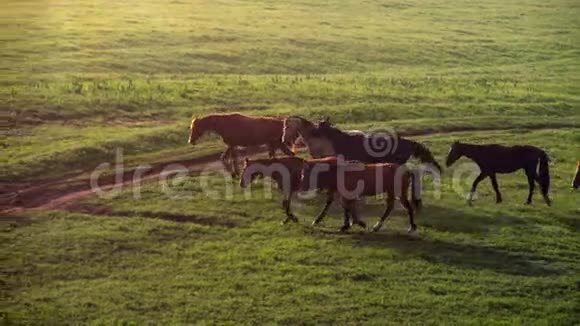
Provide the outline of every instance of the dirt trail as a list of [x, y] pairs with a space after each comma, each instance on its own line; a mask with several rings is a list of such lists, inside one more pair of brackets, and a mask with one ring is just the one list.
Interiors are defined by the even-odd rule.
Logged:
[[[80, 179], [76, 176], [67, 176], [56, 180], [21, 183], [0, 184], [0, 216], [8, 216], [17, 215], [27, 209], [52, 209], [63, 208], [81, 199], [95, 194], [91, 186], [90, 179]], [[150, 169], [144, 171], [141, 175], [140, 181], [152, 180], [159, 177], [162, 172], [168, 172], [168, 167], [175, 166], [186, 167], [190, 173], [194, 173], [209, 169], [217, 170], [221, 168], [220, 158], [221, 152], [190, 159], [174, 160], [152, 164]], [[115, 175], [99, 178], [98, 183], [101, 190], [106, 191], [110, 190], [117, 185], [132, 185], [134, 181], [135, 169], [124, 171], [118, 182]], [[462, 132], [485, 131], [500, 131], [509, 129], [480, 129], [468, 127], [459, 127], [446, 130], [439, 130], [423, 129], [400, 133], [401, 136], [419, 136]], [[249, 156], [265, 152], [266, 148], [248, 148], [239, 151], [240, 155]], [[549, 124], [539, 124], [522, 129], [530, 130], [549, 129], [558, 126]]]
[[[6, 216], [18, 214], [27, 209], [53, 209], [62, 208], [81, 199], [95, 194], [90, 179], [80, 179], [76, 177], [65, 178], [37, 183], [27, 183], [5, 184], [0, 185], [0, 216]], [[198, 173], [205, 170], [218, 170], [222, 168], [220, 159], [221, 153], [216, 153], [190, 159], [173, 160], [152, 164], [150, 168], [143, 171], [137, 181], [144, 182], [159, 178], [162, 173], [169, 173], [185, 166], [190, 173]], [[125, 186], [133, 184], [136, 170], [131, 168], [118, 176], [112, 175], [104, 176], [98, 179], [98, 185], [101, 191], [108, 191], [117, 186]], [[264, 152], [266, 148], [252, 148], [238, 151], [240, 155], [249, 156]]]

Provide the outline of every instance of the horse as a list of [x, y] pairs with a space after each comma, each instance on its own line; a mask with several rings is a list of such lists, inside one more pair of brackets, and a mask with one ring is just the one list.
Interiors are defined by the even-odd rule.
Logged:
[[575, 176], [572, 183], [572, 188], [575, 189], [580, 189], [580, 161], [578, 161], [577, 164]]
[[[283, 194], [283, 199], [282, 206], [286, 214], [286, 218], [281, 224], [285, 224], [290, 221], [299, 222], [294, 214], [290, 212], [291, 201], [293, 197], [299, 190], [304, 160], [295, 156], [278, 158], [249, 160], [251, 159], [246, 158], [242, 174], [240, 180], [240, 187], [244, 189], [248, 187], [256, 178], [267, 176], [273, 179]], [[334, 193], [327, 192], [327, 201], [318, 218], [322, 219], [334, 199]]]
[[[411, 198], [414, 203], [419, 203], [414, 191], [416, 187], [415, 183], [419, 181], [412, 172], [403, 165], [386, 163], [378, 164], [365, 164], [358, 162], [345, 162], [335, 157], [328, 157], [320, 159], [312, 159], [304, 162], [301, 177], [300, 190], [309, 190], [315, 188], [329, 191], [340, 195], [344, 213], [344, 223], [339, 231], [344, 232], [352, 226], [349, 222], [351, 217], [353, 223], [366, 229], [366, 224], [360, 219], [356, 210], [356, 202], [363, 196], [369, 196], [386, 193], [386, 207], [380, 219], [371, 229], [375, 232], [379, 231], [383, 224], [394, 208], [395, 197], [398, 197], [402, 205], [407, 211], [409, 219], [409, 233], [415, 231], [417, 227], [414, 221], [414, 209], [408, 197], [408, 190], [411, 185]], [[323, 218], [319, 217], [313, 224], [318, 224]]]
[[[285, 143], [281, 141], [283, 130], [283, 120], [269, 117], [252, 117], [237, 113], [230, 113], [228, 114], [213, 114], [205, 116], [201, 118], [193, 118], [191, 122], [188, 143], [192, 145], [206, 132], [213, 132], [219, 135], [228, 147], [221, 157], [221, 160], [226, 169], [231, 172], [233, 176], [239, 175], [237, 159], [236, 147], [245, 147], [267, 145], [270, 157], [275, 157], [276, 150], [280, 150], [285, 154], [292, 157], [294, 154]], [[233, 171], [228, 164], [228, 159], [232, 159]]]
[[360, 161], [366, 163], [396, 163], [400, 165], [405, 164], [412, 156], [418, 159], [423, 163], [428, 163], [435, 167], [440, 173], [442, 169], [439, 163], [434, 159], [433, 155], [427, 147], [420, 143], [397, 136], [393, 136], [379, 133], [375, 134], [366, 134], [358, 132], [345, 132], [333, 126], [327, 117], [325, 120], [319, 122], [315, 130], [311, 131], [311, 136], [328, 139], [331, 143], [334, 149], [335, 155], [343, 155], [346, 160]]
[[320, 158], [334, 155], [334, 151], [330, 142], [322, 138], [313, 137], [313, 133], [316, 128], [315, 124], [308, 120], [298, 116], [291, 116], [283, 120], [283, 126], [282, 143], [288, 143], [293, 142], [297, 139], [301, 139], [308, 149], [312, 158]]
[[478, 145], [458, 142], [454, 142], [451, 147], [447, 157], [446, 164], [448, 168], [461, 157], [465, 156], [475, 162], [479, 167], [480, 173], [474, 181], [467, 201], [470, 206], [472, 206], [473, 196], [479, 183], [487, 177], [489, 177], [496, 196], [496, 203], [502, 203], [502, 198], [497, 181], [496, 174], [501, 174], [512, 173], [520, 169], [524, 169], [528, 179], [529, 191], [526, 204], [531, 204], [536, 181], [541, 187], [542, 194], [547, 205], [551, 207], [551, 201], [548, 195], [550, 184], [549, 163], [549, 158], [546, 152], [539, 148], [527, 145], [505, 146], [496, 144]]

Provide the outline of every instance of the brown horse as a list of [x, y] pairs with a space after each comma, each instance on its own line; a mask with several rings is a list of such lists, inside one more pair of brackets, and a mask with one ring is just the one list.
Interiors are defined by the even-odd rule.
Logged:
[[[268, 159], [262, 159], [252, 160], [246, 159], [243, 171], [241, 175], [240, 186], [245, 189], [252, 183], [254, 179], [267, 176], [273, 179], [283, 194], [283, 200], [282, 204], [287, 218], [281, 224], [285, 224], [290, 221], [298, 222], [296, 216], [290, 212], [291, 201], [294, 195], [299, 189], [304, 161], [303, 158], [295, 157], [288, 157]], [[319, 214], [323, 216], [334, 199], [333, 193], [329, 192], [325, 209]]]
[[573, 189], [580, 189], [580, 160], [579, 162], [578, 160], [577, 165], [575, 176], [573, 180], [572, 185]]
[[[267, 117], [252, 117], [237, 113], [231, 113], [229, 114], [214, 114], [199, 118], [195, 118], [191, 121], [189, 138], [188, 143], [193, 145], [205, 132], [213, 132], [219, 135], [228, 147], [222, 155], [221, 159], [225, 167], [229, 171], [235, 176], [239, 175], [239, 171], [237, 161], [236, 147], [246, 147], [267, 145], [270, 157], [274, 157], [277, 149], [280, 149], [286, 155], [292, 156], [295, 154], [281, 141], [283, 130], [283, 121], [279, 119]], [[231, 158], [233, 169], [227, 163]]]
[[549, 166], [549, 156], [542, 150], [533, 146], [504, 146], [496, 144], [483, 145], [479, 145], [456, 142], [452, 144], [445, 164], [449, 167], [462, 156], [466, 156], [472, 160], [478, 165], [481, 172], [478, 177], [474, 180], [468, 199], [468, 204], [471, 205], [477, 186], [485, 177], [490, 177], [493, 188], [496, 194], [496, 203], [502, 203], [502, 197], [498, 187], [496, 176], [497, 173], [512, 173], [520, 169], [524, 169], [528, 179], [529, 189], [529, 193], [526, 204], [531, 204], [536, 181], [539, 183], [545, 201], [548, 206], [552, 205], [548, 195], [550, 183]]
[[[360, 197], [386, 193], [386, 207], [379, 222], [374, 225], [373, 231], [378, 231], [394, 208], [395, 197], [399, 197], [400, 202], [407, 209], [409, 220], [409, 226], [408, 233], [417, 230], [414, 221], [414, 209], [408, 198], [408, 190], [411, 184], [419, 181], [412, 172], [404, 166], [396, 164], [366, 164], [355, 162], [346, 162], [338, 160], [334, 157], [319, 158], [306, 161], [302, 170], [301, 189], [306, 190], [317, 188], [339, 193], [344, 210], [344, 224], [341, 228], [342, 232], [350, 228], [349, 218], [354, 223], [366, 229], [366, 224], [359, 219], [356, 209], [356, 203]], [[411, 191], [412, 201], [417, 202], [415, 192]], [[323, 218], [319, 217], [314, 224], [318, 223]], [[417, 188], [412, 185], [412, 189]]]

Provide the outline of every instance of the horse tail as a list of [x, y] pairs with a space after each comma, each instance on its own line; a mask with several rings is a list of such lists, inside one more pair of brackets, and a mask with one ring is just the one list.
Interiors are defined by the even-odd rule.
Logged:
[[549, 204], [548, 194], [550, 185], [549, 162], [550, 160], [546, 152], [542, 151], [539, 158], [538, 181], [540, 185], [542, 193], [544, 197]]
[[418, 211], [420, 210], [422, 206], [421, 189], [421, 178], [418, 174], [421, 172], [417, 170], [412, 170], [410, 171], [409, 172], [409, 176], [411, 183], [411, 197], [412, 203], [416, 210]]
[[434, 165], [438, 170], [442, 174], [443, 170], [441, 166], [435, 159], [433, 155], [429, 149], [427, 147], [420, 143], [416, 142], [412, 156], [418, 159], [423, 163], [428, 163]]

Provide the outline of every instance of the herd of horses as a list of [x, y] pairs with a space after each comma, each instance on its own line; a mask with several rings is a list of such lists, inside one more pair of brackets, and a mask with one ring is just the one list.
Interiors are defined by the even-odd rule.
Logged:
[[[369, 134], [359, 131], [343, 131], [332, 125], [328, 119], [315, 123], [297, 116], [282, 119], [267, 117], [252, 117], [238, 113], [214, 114], [192, 119], [188, 143], [193, 145], [204, 133], [213, 132], [220, 136], [228, 147], [221, 157], [224, 167], [235, 177], [240, 177], [240, 187], [247, 188], [256, 177], [271, 177], [283, 194], [283, 206], [286, 216], [284, 223], [298, 220], [291, 210], [291, 200], [295, 194], [302, 191], [315, 190], [325, 192], [327, 196], [326, 204], [312, 224], [318, 224], [326, 214], [329, 207], [336, 197], [340, 198], [344, 213], [344, 223], [340, 230], [345, 231], [353, 224], [366, 228], [365, 224], [357, 215], [356, 204], [361, 197], [385, 194], [386, 200], [385, 209], [379, 221], [374, 225], [373, 230], [378, 231], [393, 209], [396, 197], [407, 211], [409, 219], [409, 233], [416, 230], [414, 219], [415, 212], [421, 207], [420, 190], [421, 173], [405, 164], [412, 157], [422, 162], [423, 170], [442, 174], [443, 169], [428, 148], [418, 142], [395, 135]], [[526, 203], [531, 204], [536, 182], [540, 186], [543, 197], [547, 205], [552, 205], [548, 194], [550, 185], [549, 158], [545, 151], [533, 146], [479, 145], [455, 142], [451, 146], [446, 162], [447, 168], [464, 155], [478, 165], [481, 172], [473, 182], [468, 200], [470, 206], [479, 182], [489, 177], [496, 195], [496, 202], [500, 203], [502, 198], [497, 181], [497, 174], [514, 172], [523, 168], [528, 178], [529, 192]], [[237, 149], [241, 147], [265, 146], [269, 149], [269, 159], [247, 159], [240, 173]], [[307, 147], [311, 159], [303, 159], [296, 156], [293, 150], [298, 139]], [[573, 187], [580, 186], [580, 161]], [[397, 144], [386, 151], [376, 148], [381, 144]], [[277, 149], [284, 153], [285, 157], [276, 157]]]

